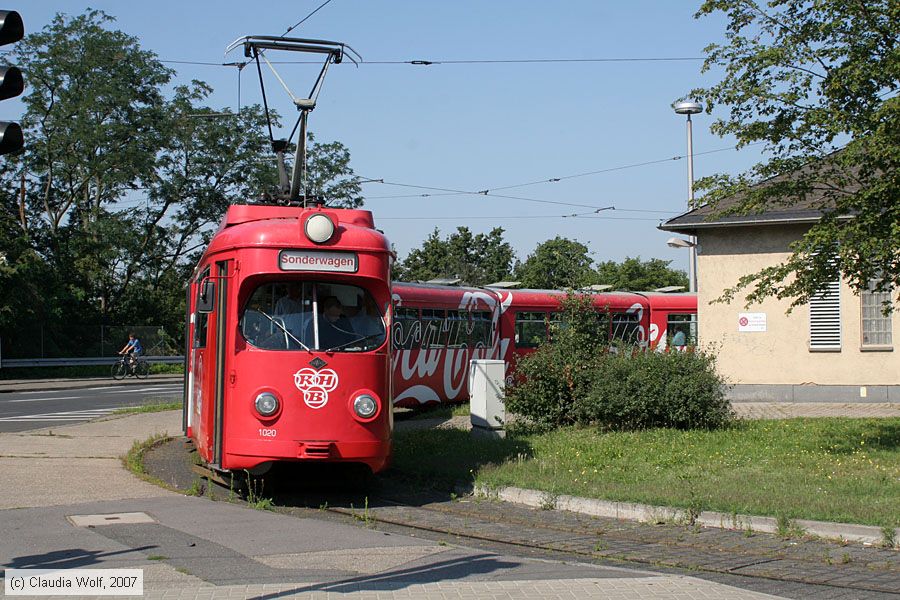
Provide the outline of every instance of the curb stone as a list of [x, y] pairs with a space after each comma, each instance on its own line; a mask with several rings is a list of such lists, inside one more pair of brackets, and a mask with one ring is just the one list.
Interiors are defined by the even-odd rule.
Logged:
[[[600, 517], [612, 518], [650, 523], [692, 523], [689, 510], [676, 508], [633, 503], [608, 501], [543, 492], [513, 487], [491, 488], [479, 484], [472, 492], [478, 496], [492, 498], [536, 508], [562, 510]], [[866, 545], [881, 545], [884, 539], [882, 527], [796, 519], [791, 521], [791, 525], [801, 529], [803, 533], [819, 537], [859, 543]], [[725, 513], [713, 511], [702, 511], [693, 519], [693, 523], [703, 526], [723, 529], [746, 530], [767, 533], [779, 533], [777, 518]], [[900, 549], [900, 527], [894, 530], [894, 548]]]

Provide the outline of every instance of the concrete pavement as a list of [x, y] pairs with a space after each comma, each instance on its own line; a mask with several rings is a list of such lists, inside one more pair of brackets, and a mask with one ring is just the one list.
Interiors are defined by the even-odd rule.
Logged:
[[[176, 412], [131, 415], [47, 430], [0, 435], [0, 563], [6, 568], [143, 568], [146, 598], [288, 597], [431, 598], [723, 598], [748, 599], [773, 597], [695, 578], [588, 564], [536, 560], [483, 551], [312, 518], [298, 518], [205, 499], [182, 496], [140, 481], [127, 472], [118, 460], [136, 440], [142, 441], [155, 434], [180, 434], [180, 415]], [[135, 512], [146, 514], [151, 523], [74, 526], [72, 516]]]
[[[119, 459], [135, 443], [156, 434], [180, 435], [180, 414], [171, 412], [116, 417], [90, 423], [0, 435], [0, 564], [5, 568], [143, 568], [145, 596], [152, 598], [284, 597], [423, 598], [768, 598], [775, 597], [697, 577], [591, 564], [530, 559], [333, 522], [253, 510], [243, 506], [183, 496], [140, 481], [124, 469]], [[865, 404], [838, 405], [746, 403], [735, 406], [738, 413], [753, 418], [782, 418], [790, 416], [900, 416], [900, 406]], [[71, 518], [78, 515], [107, 515], [111, 513], [146, 513], [149, 523], [76, 527]], [[623, 554], [652, 565], [656, 559], [629, 537], [622, 537]], [[17, 382], [33, 389], [47, 389], [44, 382]], [[833, 598], [866, 597], [865, 593], [829, 594]], [[788, 597], [804, 597], [811, 589], [800, 587]], [[463, 514], [458, 526], [476, 522]], [[890, 564], [885, 572], [872, 575], [883, 578], [893, 572]], [[546, 519], [548, 511], [533, 518]]]

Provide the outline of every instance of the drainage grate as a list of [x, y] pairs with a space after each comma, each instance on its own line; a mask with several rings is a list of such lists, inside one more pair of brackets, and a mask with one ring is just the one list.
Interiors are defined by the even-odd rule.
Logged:
[[71, 515], [66, 517], [75, 527], [91, 527], [120, 524], [132, 524], [155, 523], [157, 522], [154, 518], [143, 512], [131, 512], [127, 513], [119, 513], [84, 515]]

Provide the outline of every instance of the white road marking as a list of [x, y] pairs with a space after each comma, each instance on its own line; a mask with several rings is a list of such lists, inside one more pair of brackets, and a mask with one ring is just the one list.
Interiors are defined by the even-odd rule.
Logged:
[[31, 422], [54, 421], [71, 421], [88, 420], [105, 415], [117, 410], [117, 407], [110, 408], [88, 409], [80, 411], [72, 411], [26, 415], [20, 415], [0, 418], [0, 422]]
[[151, 387], [135, 389], [120, 389], [105, 391], [104, 394], [122, 394], [154, 392], [165, 391], [174, 391], [181, 390], [183, 386], [170, 386], [166, 387], [160, 386], [154, 386], [156, 387]]
[[41, 401], [64, 400], [77, 399], [82, 397], [79, 396], [66, 396], [62, 397], [42, 398], [33, 398], [13, 400], [9, 400], [8, 403], [36, 402]]

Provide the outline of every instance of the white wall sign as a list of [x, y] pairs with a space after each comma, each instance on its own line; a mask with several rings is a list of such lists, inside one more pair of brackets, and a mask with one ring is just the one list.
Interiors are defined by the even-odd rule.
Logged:
[[766, 313], [739, 313], [738, 318], [738, 332], [763, 332], [767, 331], [767, 322]]
[[332, 252], [297, 250], [283, 250], [279, 256], [279, 265], [282, 270], [289, 271], [315, 271], [346, 272], [355, 273], [358, 268], [358, 254], [349, 252]]

